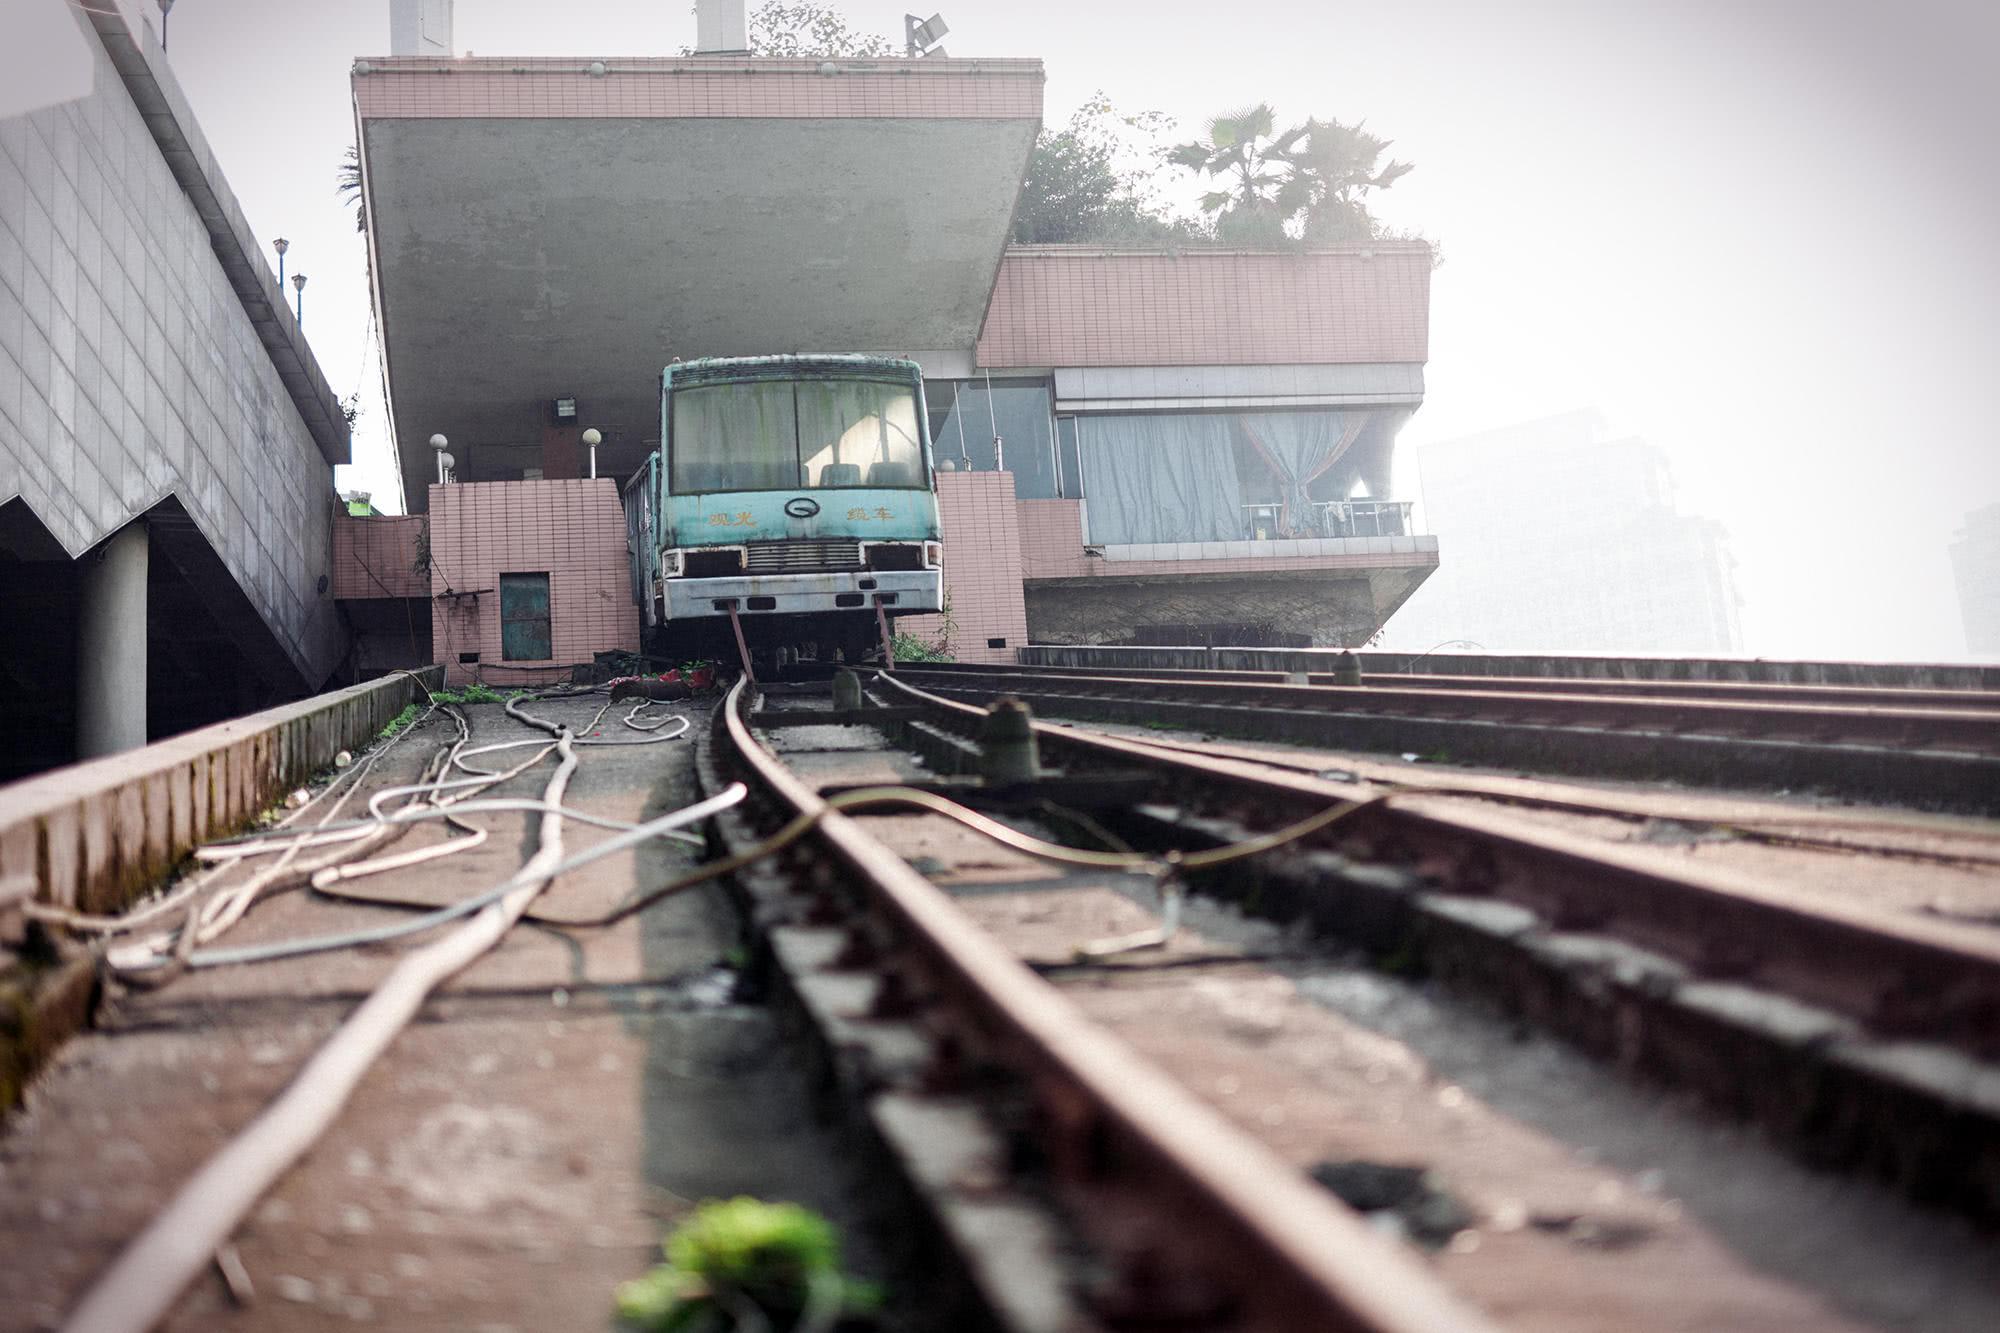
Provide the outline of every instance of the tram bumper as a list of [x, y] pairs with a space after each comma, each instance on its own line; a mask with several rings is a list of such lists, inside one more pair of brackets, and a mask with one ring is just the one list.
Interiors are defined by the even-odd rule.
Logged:
[[817, 615], [860, 612], [871, 613], [879, 602], [890, 616], [937, 612], [942, 606], [942, 572], [931, 569], [915, 571], [860, 571], [708, 578], [682, 578], [665, 580], [666, 617], [669, 622], [726, 616], [732, 608], [742, 616], [783, 615]]

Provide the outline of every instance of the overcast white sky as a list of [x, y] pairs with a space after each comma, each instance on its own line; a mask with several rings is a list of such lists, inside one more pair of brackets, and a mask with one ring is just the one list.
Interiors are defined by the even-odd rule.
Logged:
[[[945, 7], [953, 56], [1040, 56], [1048, 65], [1047, 121], [1057, 124], [1098, 87], [1123, 108], [1165, 110], [1191, 132], [1210, 114], [1265, 99], [1284, 117], [1364, 118], [1418, 168], [1381, 199], [1379, 214], [1442, 240], [1448, 263], [1435, 277], [1428, 401], [1402, 436], [1404, 448], [1577, 407], [1598, 406], [1617, 432], [1648, 437], [1674, 458], [1684, 508], [1723, 520], [1739, 557], [1747, 648], [1769, 656], [1951, 658], [1966, 654], [1945, 546], [1967, 510], [2000, 500], [2000, 434], [1991, 422], [2000, 335], [2000, 103], [2000, 5], [1987, 0], [1439, 0], [1222, 6], [1178, 0], [957, 0]], [[306, 331], [337, 393], [365, 389], [356, 467], [340, 483], [392, 494], [359, 237], [333, 194], [334, 171], [353, 134], [348, 63], [388, 51], [388, 0], [179, 0], [170, 21], [170, 58], [258, 234], [291, 238], [290, 268], [307, 272]], [[456, 0], [456, 46], [483, 55], [670, 55], [693, 39], [691, 0]], [[844, 7], [857, 26], [900, 35], [903, 6], [856, 0]]]

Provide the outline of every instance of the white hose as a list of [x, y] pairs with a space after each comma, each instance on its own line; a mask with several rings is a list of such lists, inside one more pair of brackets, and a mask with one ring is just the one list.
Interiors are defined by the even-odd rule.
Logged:
[[[325, 1132], [370, 1067], [416, 1013], [433, 989], [495, 946], [550, 881], [562, 860], [562, 816], [551, 810], [541, 815], [537, 851], [506, 884], [504, 894], [455, 932], [405, 957], [312, 1059], [272, 1105], [198, 1171], [173, 1200], [123, 1252], [62, 1326], [67, 1333], [144, 1333], [166, 1315], [186, 1285], [207, 1266], [257, 1199]], [[577, 760], [566, 727], [556, 735], [560, 762], [542, 797], [550, 806], [559, 805]]]

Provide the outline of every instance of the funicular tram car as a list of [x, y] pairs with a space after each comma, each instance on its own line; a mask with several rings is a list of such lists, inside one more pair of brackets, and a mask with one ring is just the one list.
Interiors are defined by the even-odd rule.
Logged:
[[921, 369], [912, 361], [848, 355], [792, 355], [677, 362], [666, 367], [661, 381], [662, 444], [627, 484], [624, 497], [633, 563], [633, 585], [650, 649], [667, 656], [736, 658], [739, 648], [763, 662], [809, 657], [857, 661], [885, 649], [890, 618], [940, 610], [942, 549]]

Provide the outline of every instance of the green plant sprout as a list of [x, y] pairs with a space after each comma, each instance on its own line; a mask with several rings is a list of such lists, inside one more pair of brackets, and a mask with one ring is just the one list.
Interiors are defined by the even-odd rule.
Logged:
[[831, 1328], [841, 1320], [868, 1314], [881, 1304], [877, 1288], [841, 1274], [838, 1239], [832, 1225], [818, 1213], [793, 1203], [770, 1203], [750, 1197], [706, 1201], [667, 1238], [662, 1248], [667, 1261], [616, 1290], [617, 1315], [626, 1327], [646, 1333], [718, 1333], [737, 1328], [768, 1327], [775, 1331]]

